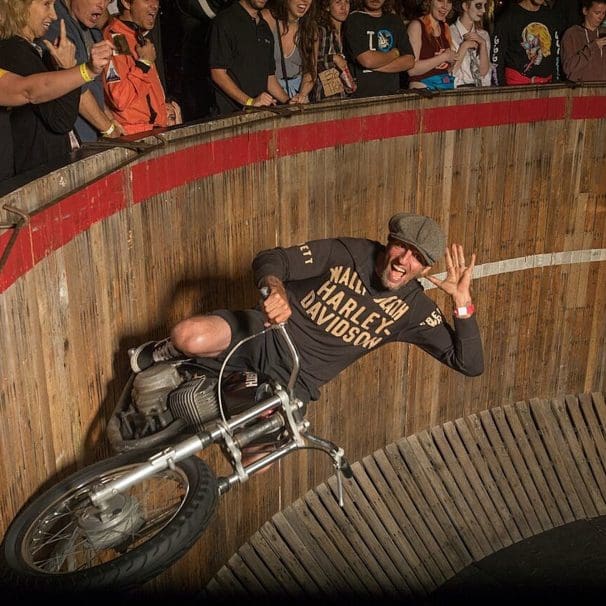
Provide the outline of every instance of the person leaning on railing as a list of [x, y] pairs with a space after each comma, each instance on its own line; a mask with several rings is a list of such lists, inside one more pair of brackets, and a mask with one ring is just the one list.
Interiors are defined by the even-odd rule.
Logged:
[[606, 17], [606, 0], [583, 0], [582, 12], [584, 16], [583, 25], [574, 25], [567, 29], [563, 35], [561, 49], [563, 72], [569, 80], [576, 82], [606, 81], [606, 32], [600, 27]]
[[[41, 49], [34, 45], [34, 41], [46, 28], [46, 24], [55, 17], [53, 7], [47, 8], [42, 0], [0, 0], [0, 109], [0, 130], [2, 142], [0, 149], [0, 181], [12, 177], [16, 170], [23, 171], [52, 157], [55, 147], [51, 142], [48, 150], [49, 137], [62, 139], [61, 147], [69, 152], [69, 144], [65, 139], [67, 135], [54, 132], [52, 124], [57, 120], [63, 123], [63, 119], [58, 117], [70, 103], [54, 102], [72, 94], [77, 104], [78, 89], [86, 82], [92, 81], [108, 63], [112, 49], [110, 44], [103, 42], [91, 46], [90, 61], [76, 65], [74, 45], [65, 36], [65, 25], [61, 24], [59, 37], [54, 43], [43, 41], [58, 71], [49, 71], [40, 56]], [[15, 117], [17, 132], [12, 132], [8, 108], [21, 108]], [[14, 139], [18, 141], [20, 152], [16, 165]]]

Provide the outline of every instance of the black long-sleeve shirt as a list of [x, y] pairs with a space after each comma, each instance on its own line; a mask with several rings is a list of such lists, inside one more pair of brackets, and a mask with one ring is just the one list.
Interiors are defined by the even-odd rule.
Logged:
[[[71, 148], [68, 132], [73, 129], [78, 113], [80, 94], [79, 88], [54, 100], [38, 104], [29, 104], [15, 108], [10, 111], [10, 116], [14, 147], [15, 173], [18, 174], [42, 165], [68, 159]], [[22, 38], [17, 36], [0, 41], [0, 67], [23, 76], [49, 71], [35, 47]]]
[[301, 361], [300, 380], [316, 400], [318, 396], [318, 388], [335, 377], [343, 370], [362, 356], [376, 348], [391, 342], [406, 342], [416, 345], [444, 364], [468, 376], [480, 375], [484, 368], [482, 342], [475, 314], [467, 319], [454, 319], [454, 328], [448, 324], [441, 310], [425, 293], [419, 281], [413, 280], [397, 291], [385, 290], [375, 273], [376, 258], [385, 249], [380, 243], [364, 239], [340, 238], [311, 241], [299, 246], [266, 250], [257, 255], [253, 263], [254, 276], [258, 284], [266, 276], [273, 275], [284, 281], [293, 313], [288, 322], [289, 332], [298, 350]]

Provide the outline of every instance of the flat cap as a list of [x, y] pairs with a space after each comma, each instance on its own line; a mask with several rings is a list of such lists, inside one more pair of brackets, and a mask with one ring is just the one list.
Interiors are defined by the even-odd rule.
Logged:
[[389, 221], [389, 235], [393, 238], [410, 245], [414, 246], [421, 254], [425, 260], [427, 265], [432, 265], [443, 256], [446, 244], [446, 237], [439, 225], [432, 219], [425, 216], [408, 213], [398, 213], [391, 217]]

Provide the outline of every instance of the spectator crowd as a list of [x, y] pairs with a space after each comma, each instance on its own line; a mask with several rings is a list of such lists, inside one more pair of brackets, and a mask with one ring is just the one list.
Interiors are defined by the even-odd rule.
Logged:
[[[164, 15], [174, 11], [193, 20], [192, 8], [220, 6], [211, 16], [205, 15], [207, 27], [198, 33], [197, 57], [181, 57], [185, 65], [196, 66], [198, 77], [183, 80], [179, 92], [189, 99], [182, 116], [181, 101], [168, 96], [164, 68], [172, 62], [162, 55], [159, 0], [0, 0], [0, 133], [6, 144], [0, 155], [0, 181], [63, 163], [79, 148], [103, 139], [134, 135], [196, 119], [225, 116], [242, 110], [286, 104], [316, 103], [325, 99], [360, 98], [393, 94], [406, 89], [448, 90], [464, 87], [504, 86], [553, 83], [560, 81], [587, 82], [606, 81], [606, 30], [606, 0], [512, 0], [496, 3], [489, 0], [217, 0], [198, 4], [196, 0], [174, 0], [161, 7]], [[59, 86], [54, 99], [30, 97], [17, 102], [1, 94], [18, 76], [25, 80], [37, 74], [53, 75], [63, 71], [71, 73], [71, 90]], [[191, 103], [191, 91], [198, 90], [199, 103]], [[101, 49], [109, 49], [105, 58], [100, 60]]]

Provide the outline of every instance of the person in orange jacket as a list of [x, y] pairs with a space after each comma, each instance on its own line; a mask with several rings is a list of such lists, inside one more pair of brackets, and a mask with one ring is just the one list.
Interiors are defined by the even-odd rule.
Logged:
[[111, 19], [104, 30], [104, 38], [114, 44], [113, 56], [103, 75], [105, 96], [107, 102], [127, 134], [135, 134], [145, 132], [157, 127], [166, 127], [182, 123], [180, 107], [175, 101], [167, 101], [155, 64], [156, 51], [153, 43], [146, 36], [154, 26], [159, 10], [159, 0], [119, 0], [119, 14]]

